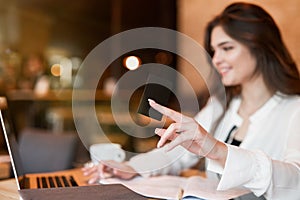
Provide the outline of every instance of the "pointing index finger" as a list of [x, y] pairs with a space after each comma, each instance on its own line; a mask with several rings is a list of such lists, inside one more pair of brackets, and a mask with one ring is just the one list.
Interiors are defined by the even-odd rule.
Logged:
[[157, 103], [153, 100], [152, 99], [148, 99], [150, 106], [162, 114], [168, 117], [176, 122], [183, 122], [188, 121], [189, 118], [185, 116], [178, 112], [166, 107], [161, 105]]

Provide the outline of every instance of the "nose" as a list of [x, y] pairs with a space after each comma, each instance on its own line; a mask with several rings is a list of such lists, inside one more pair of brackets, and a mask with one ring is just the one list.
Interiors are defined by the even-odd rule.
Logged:
[[221, 52], [216, 50], [213, 55], [212, 57], [212, 61], [215, 66], [217, 66], [222, 62], [223, 58], [221, 54]]

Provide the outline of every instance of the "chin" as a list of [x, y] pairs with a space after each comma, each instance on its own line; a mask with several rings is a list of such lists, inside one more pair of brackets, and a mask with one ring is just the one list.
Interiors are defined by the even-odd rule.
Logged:
[[228, 77], [224, 76], [223, 78], [222, 76], [222, 82], [224, 86], [233, 86], [238, 85], [238, 83], [232, 79], [231, 79]]
[[223, 78], [222, 77], [222, 82], [224, 86], [232, 86], [232, 85], [231, 81], [227, 80]]
[[234, 86], [239, 85], [232, 82], [226, 81], [222, 81], [223, 85], [226, 87]]

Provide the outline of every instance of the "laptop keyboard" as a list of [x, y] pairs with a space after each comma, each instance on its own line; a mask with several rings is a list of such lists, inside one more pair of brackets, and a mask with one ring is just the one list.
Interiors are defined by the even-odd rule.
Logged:
[[49, 176], [44, 176], [42, 177], [37, 177], [37, 187], [40, 188], [47, 188], [64, 187], [69, 187], [78, 186], [78, 185], [73, 176], [53, 176], [55, 177]]
[[28, 177], [24, 176], [20, 179], [19, 180], [21, 190], [22, 189], [31, 187], [30, 186], [30, 179]]

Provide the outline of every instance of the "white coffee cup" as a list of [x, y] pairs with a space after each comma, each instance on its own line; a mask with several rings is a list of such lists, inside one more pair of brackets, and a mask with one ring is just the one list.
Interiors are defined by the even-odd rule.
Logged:
[[90, 153], [91, 161], [95, 164], [101, 162], [99, 161], [109, 160], [113, 160], [119, 162], [120, 162], [124, 161], [125, 157], [125, 151], [122, 149], [120, 144], [114, 143], [97, 143], [99, 144], [94, 144], [90, 146], [89, 151], [90, 149]]

